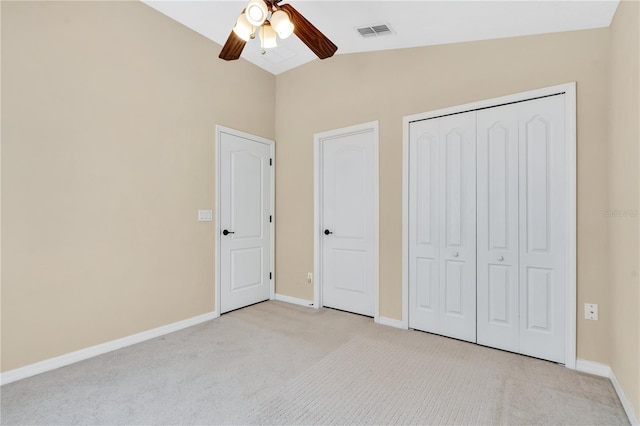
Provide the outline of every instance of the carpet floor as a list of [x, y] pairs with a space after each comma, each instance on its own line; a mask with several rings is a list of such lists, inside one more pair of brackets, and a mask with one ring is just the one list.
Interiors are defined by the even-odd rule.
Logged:
[[0, 423], [5, 424], [299, 424], [526, 424], [625, 425], [629, 422], [609, 380], [570, 370], [552, 363], [421, 332], [399, 330], [374, 324], [369, 318], [329, 309], [318, 310], [271, 301], [229, 313], [216, 320], [4, 386], [0, 390]]

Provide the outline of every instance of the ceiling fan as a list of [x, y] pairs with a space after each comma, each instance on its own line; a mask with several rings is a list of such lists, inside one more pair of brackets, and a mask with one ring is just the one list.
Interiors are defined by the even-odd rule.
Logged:
[[261, 42], [262, 53], [265, 54], [267, 48], [276, 47], [277, 36], [283, 39], [288, 37], [293, 33], [303, 42], [321, 59], [330, 58], [337, 50], [337, 46], [303, 16], [290, 4], [278, 5], [283, 0], [250, 0], [247, 6], [239, 17], [218, 57], [227, 61], [238, 60], [247, 41], [255, 38], [257, 32]]

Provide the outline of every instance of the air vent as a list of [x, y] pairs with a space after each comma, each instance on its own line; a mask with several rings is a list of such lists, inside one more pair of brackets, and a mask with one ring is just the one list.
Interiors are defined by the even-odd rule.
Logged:
[[357, 28], [358, 33], [363, 37], [367, 38], [386, 35], [390, 35], [394, 33], [392, 29], [386, 24], [379, 24], [377, 25], [373, 25]]

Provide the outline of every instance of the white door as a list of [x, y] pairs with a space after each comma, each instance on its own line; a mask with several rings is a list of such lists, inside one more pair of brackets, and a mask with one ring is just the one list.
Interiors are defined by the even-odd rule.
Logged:
[[575, 95], [573, 85], [566, 85], [540, 97], [539, 90], [530, 98], [496, 99], [496, 107], [487, 107], [485, 102], [460, 107], [459, 112], [452, 108], [407, 118], [406, 180], [407, 260], [403, 270], [407, 275], [408, 327], [470, 341], [535, 357], [574, 366], [574, 348], [575, 326], [572, 306], [575, 299], [575, 160], [574, 119], [572, 111]]
[[565, 316], [565, 265], [566, 247], [565, 200], [566, 176], [565, 97], [560, 95], [519, 103], [519, 225], [520, 331], [520, 353], [557, 362], [564, 362]]
[[477, 343], [515, 352], [519, 352], [519, 256], [518, 235], [519, 231], [518, 218], [518, 157], [518, 113], [519, 103], [477, 111], [477, 310]]
[[476, 133], [475, 112], [410, 123], [410, 193], [409, 212], [410, 246], [409, 250], [410, 268], [409, 276], [410, 290], [409, 327], [475, 342], [476, 338], [476, 206]]
[[322, 305], [373, 317], [375, 313], [375, 290], [377, 275], [377, 165], [377, 123], [367, 125], [327, 132], [316, 135], [321, 160], [320, 171], [320, 207], [319, 233], [321, 252], [321, 277]]
[[220, 312], [223, 313], [269, 299], [271, 294], [271, 229], [270, 224], [272, 183], [270, 166], [271, 148], [269, 144], [239, 132], [223, 130], [219, 132], [220, 156], [219, 190], [220, 268]]

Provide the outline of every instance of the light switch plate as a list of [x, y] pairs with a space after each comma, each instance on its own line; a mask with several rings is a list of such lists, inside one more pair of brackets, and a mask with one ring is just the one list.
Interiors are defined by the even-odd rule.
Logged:
[[213, 214], [212, 210], [198, 210], [198, 221], [212, 221], [213, 219]]

